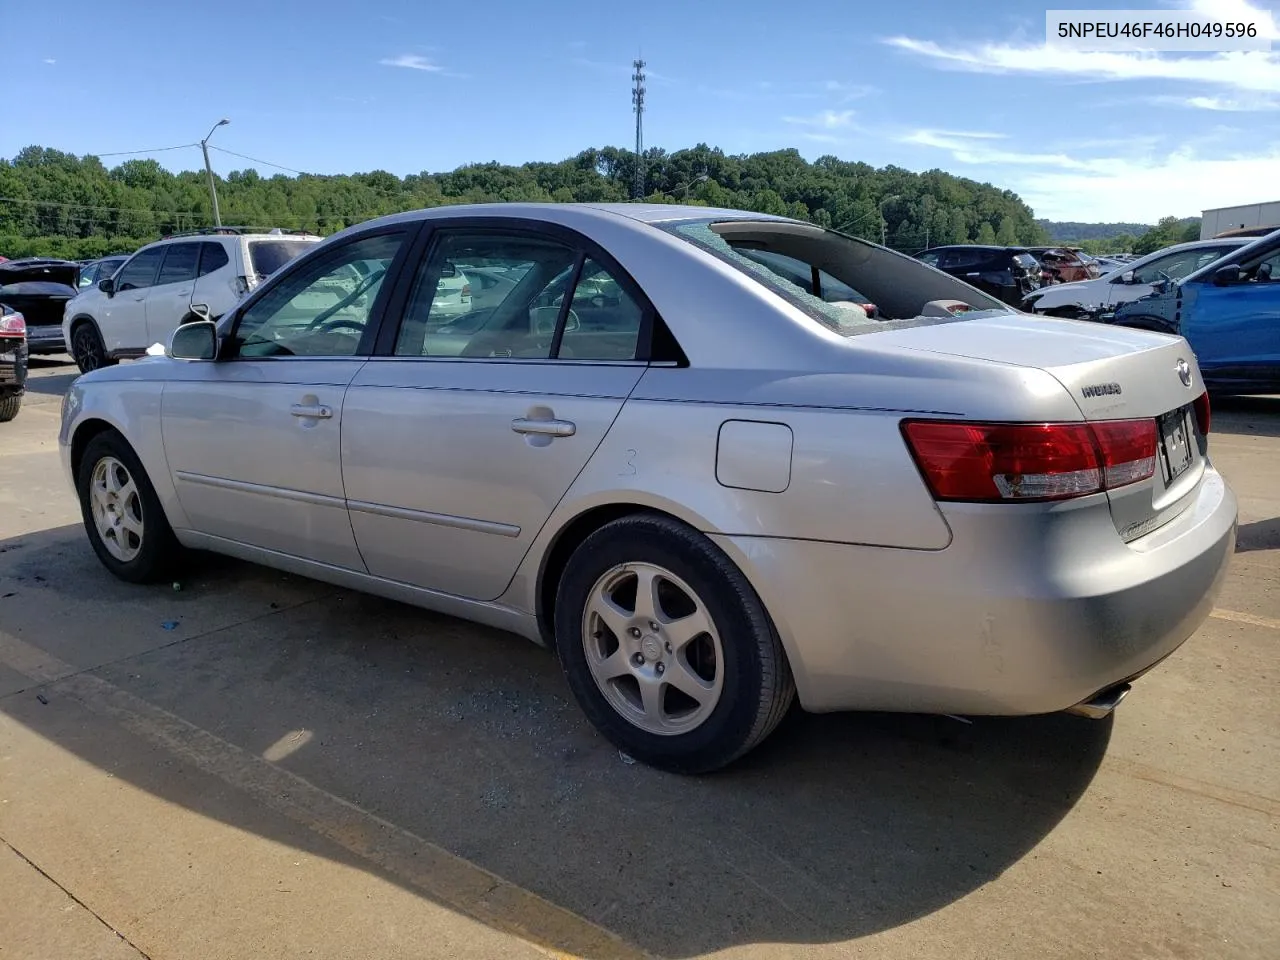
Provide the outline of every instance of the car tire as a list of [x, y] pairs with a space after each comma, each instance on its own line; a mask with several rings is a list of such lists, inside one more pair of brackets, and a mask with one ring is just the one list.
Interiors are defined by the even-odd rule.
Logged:
[[89, 441], [78, 468], [76, 482], [85, 529], [95, 553], [106, 568], [118, 578], [131, 583], [149, 583], [171, 578], [179, 566], [184, 552], [175, 537], [156, 493], [136, 453], [119, 433], [109, 429]]
[[91, 321], [82, 321], [72, 330], [70, 351], [81, 373], [87, 373], [97, 369], [115, 365], [119, 361], [108, 356], [96, 327]]
[[21, 407], [22, 401], [22, 394], [10, 394], [0, 398], [0, 422], [9, 422], [16, 418]]
[[[759, 597], [740, 570], [706, 536], [668, 517], [644, 513], [613, 520], [587, 537], [571, 555], [558, 585], [554, 619], [556, 646], [570, 689], [591, 723], [621, 751], [654, 767], [692, 775], [723, 767], [755, 747], [777, 726], [795, 698], [794, 680], [780, 639]], [[648, 608], [638, 595], [654, 598]], [[654, 585], [642, 593], [641, 583]]]

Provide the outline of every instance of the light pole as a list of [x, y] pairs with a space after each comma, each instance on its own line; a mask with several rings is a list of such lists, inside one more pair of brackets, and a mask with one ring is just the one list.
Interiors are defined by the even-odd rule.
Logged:
[[865, 221], [877, 216], [881, 219], [882, 245], [885, 245], [887, 227], [883, 217], [882, 209], [884, 205], [895, 200], [902, 199], [901, 195], [892, 195], [881, 200], [877, 206], [875, 212], [848, 222], [838, 227], [834, 228], [834, 232], [843, 232], [848, 229], [858, 225]]
[[702, 174], [686, 184], [682, 185], [683, 191], [682, 203], [687, 202], [690, 190], [694, 186], [698, 184], [709, 180], [709, 174]]
[[230, 123], [229, 118], [221, 118], [211, 129], [206, 137], [199, 143], [202, 149], [212, 204], [213, 213], [216, 227], [221, 227], [221, 222], [214, 176], [210, 164], [207, 143], [217, 128]]

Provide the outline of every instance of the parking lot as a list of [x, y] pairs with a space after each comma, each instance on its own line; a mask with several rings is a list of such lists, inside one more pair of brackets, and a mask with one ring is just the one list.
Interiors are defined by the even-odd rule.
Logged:
[[1265, 957], [1280, 943], [1280, 668], [1280, 397], [1219, 402], [1210, 451], [1241, 499], [1239, 550], [1211, 620], [1171, 658], [1142, 680], [1110, 721], [1060, 716], [1012, 720], [794, 713], [763, 747], [719, 775], [684, 779], [631, 763], [594, 733], [572, 702], [553, 656], [517, 637], [228, 560], [204, 558], [173, 587], [132, 587], [111, 578], [90, 551], [56, 451], [60, 399], [76, 369], [68, 363], [34, 360], [23, 412], [0, 435], [0, 957], [591, 957], [800, 956], [951, 957]]

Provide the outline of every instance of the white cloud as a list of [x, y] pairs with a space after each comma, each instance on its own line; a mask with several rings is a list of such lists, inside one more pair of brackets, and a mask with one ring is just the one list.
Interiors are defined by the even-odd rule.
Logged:
[[1280, 109], [1280, 100], [1265, 97], [1249, 98], [1227, 98], [1211, 96], [1193, 96], [1181, 101], [1182, 105], [1196, 109], [1227, 112], [1262, 112]]
[[56, 59], [52, 58], [44, 58], [43, 63], [50, 65], [56, 64]]
[[981, 44], [965, 47], [950, 45], [944, 47], [933, 41], [897, 36], [883, 41], [889, 45], [932, 60], [945, 67], [973, 72], [999, 74], [1011, 73], [1079, 78], [1098, 81], [1151, 80], [1173, 80], [1270, 93], [1280, 89], [1280, 57], [1268, 52], [1253, 51], [1175, 56], [1141, 53], [1075, 51], [1046, 45]]
[[1191, 10], [1221, 22], [1242, 22], [1256, 24], [1259, 28], [1259, 33], [1263, 38], [1280, 39], [1280, 28], [1273, 13], [1249, 3], [1245, 0], [1192, 0], [1188, 5]]
[[896, 137], [898, 142], [948, 151], [956, 162], [973, 165], [990, 166], [1010, 165], [1019, 166], [1027, 165], [1068, 169], [1087, 169], [1087, 164], [1062, 153], [1023, 152], [1001, 148], [992, 142], [1008, 139], [1003, 135], [996, 133], [972, 132], [953, 132], [925, 129], [920, 129]]
[[830, 110], [825, 110], [815, 115], [804, 117], [788, 116], [783, 118], [784, 122], [799, 125], [816, 127], [828, 130], [849, 128], [853, 126], [855, 112], [851, 110], [836, 111]]
[[1280, 165], [1280, 142], [1258, 152], [1208, 158], [1189, 148], [1167, 156], [1092, 161], [1088, 172], [1030, 172], [1001, 179], [1043, 218], [1101, 222], [1121, 220], [1153, 223], [1164, 215], [1195, 216], [1203, 209], [1259, 202], [1258, 185], [1270, 182]]
[[419, 55], [406, 54], [391, 58], [385, 58], [378, 62], [383, 65], [429, 72], [444, 72], [444, 68]]

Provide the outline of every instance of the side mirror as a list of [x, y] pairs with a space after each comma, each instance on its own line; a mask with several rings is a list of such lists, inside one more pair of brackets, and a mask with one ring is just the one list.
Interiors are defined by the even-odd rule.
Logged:
[[198, 317], [203, 321], [211, 321], [212, 319], [208, 305], [201, 303], [194, 303], [190, 305], [190, 312], [194, 315]]
[[99, 290], [111, 297], [114, 293], [114, 284], [112, 278], [105, 278], [107, 279], [100, 280], [97, 285]]
[[1173, 284], [1171, 280], [1163, 279], [1152, 284], [1153, 292], [1158, 295], [1164, 295], [1170, 290]]
[[1136, 280], [1135, 270], [1127, 270], [1120, 276], [1120, 282], [1127, 285], [1134, 284]]
[[1225, 286], [1231, 284], [1238, 283], [1243, 280], [1243, 270], [1237, 265], [1226, 265], [1215, 270], [1212, 276], [1214, 285], [1219, 286]]
[[217, 325], [208, 319], [191, 322], [180, 326], [171, 335], [167, 351], [167, 355], [175, 359], [191, 361], [210, 361], [217, 358]]

